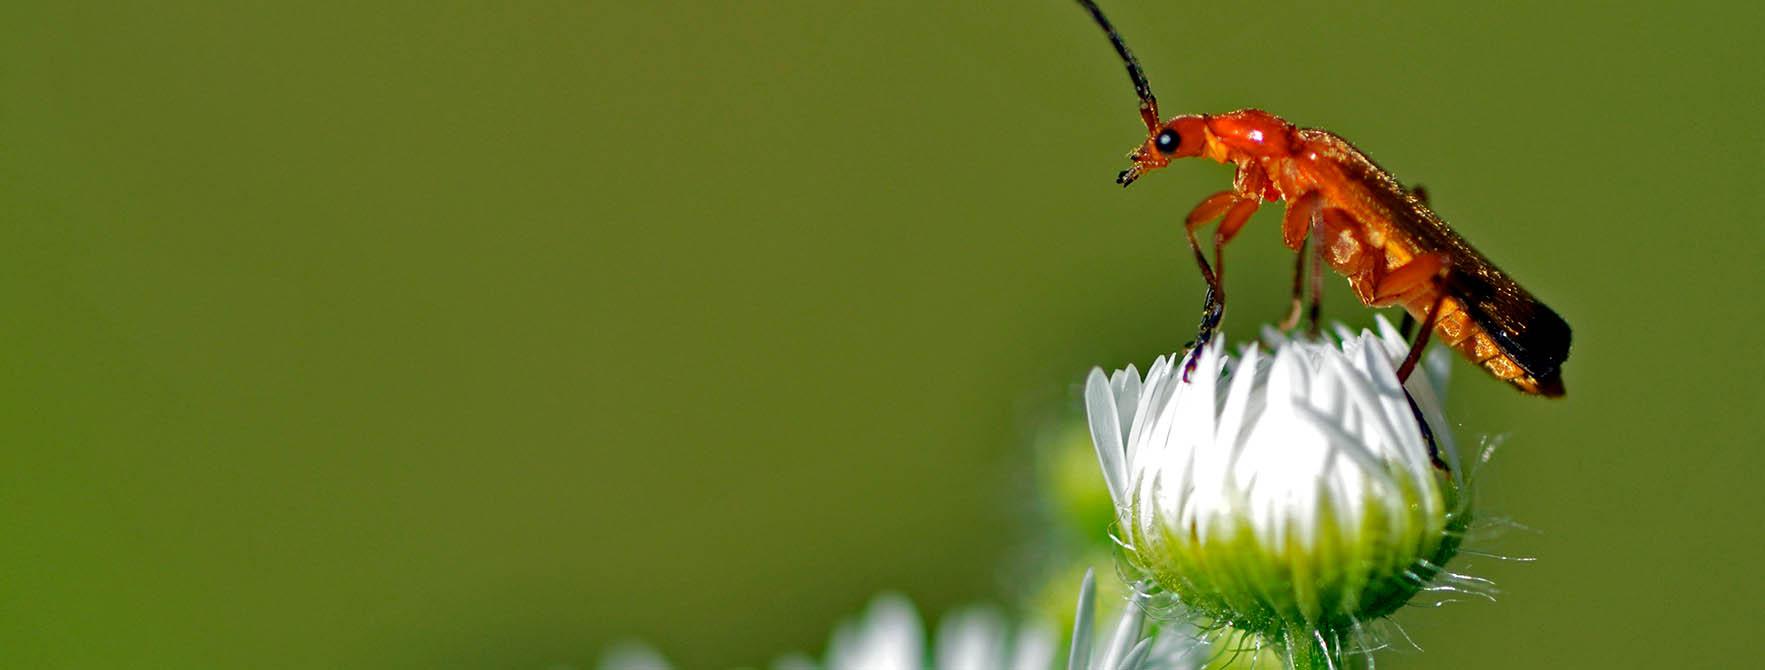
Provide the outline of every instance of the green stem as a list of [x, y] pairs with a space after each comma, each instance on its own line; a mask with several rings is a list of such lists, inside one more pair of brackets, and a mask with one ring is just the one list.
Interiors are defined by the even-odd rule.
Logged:
[[1346, 670], [1343, 650], [1339, 641], [1328, 647], [1321, 644], [1318, 638], [1309, 631], [1297, 629], [1289, 629], [1281, 642], [1282, 652], [1290, 659], [1289, 667], [1295, 670]]

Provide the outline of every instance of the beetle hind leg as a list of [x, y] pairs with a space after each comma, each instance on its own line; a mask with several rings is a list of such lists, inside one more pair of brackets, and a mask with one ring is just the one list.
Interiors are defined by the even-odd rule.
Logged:
[[1445, 254], [1433, 253], [1417, 256], [1379, 279], [1374, 286], [1374, 299], [1370, 304], [1380, 306], [1403, 302], [1406, 296], [1427, 301], [1427, 310], [1421, 317], [1419, 324], [1409, 310], [1405, 310], [1402, 332], [1406, 338], [1411, 327], [1419, 327], [1408, 351], [1396, 374], [1408, 405], [1426, 443], [1431, 464], [1442, 472], [1450, 472], [1450, 467], [1441, 457], [1433, 430], [1408, 389], [1403, 386], [1414, 371], [1440, 318], [1440, 313], [1446, 301], [1445, 280], [1450, 270], [1450, 260]]
[[1430, 253], [1419, 255], [1378, 279], [1374, 285], [1373, 298], [1368, 304], [1375, 307], [1405, 302], [1420, 302], [1413, 300], [1403, 300], [1407, 297], [1419, 297], [1418, 293], [1430, 294], [1427, 311], [1421, 315], [1419, 327], [1408, 353], [1396, 372], [1399, 382], [1406, 382], [1416, 366], [1437, 322], [1441, 308], [1447, 296], [1444, 287], [1445, 278], [1450, 269], [1450, 259], [1445, 253]]
[[1430, 201], [1429, 192], [1423, 184], [1416, 184], [1409, 189], [1409, 195], [1416, 200], [1425, 206], [1431, 206]]

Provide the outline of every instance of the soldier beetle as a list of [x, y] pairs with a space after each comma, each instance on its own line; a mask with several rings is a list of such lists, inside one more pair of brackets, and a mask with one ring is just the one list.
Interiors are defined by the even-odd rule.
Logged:
[[[1298, 127], [1268, 112], [1252, 108], [1216, 115], [1179, 115], [1161, 123], [1157, 102], [1137, 59], [1094, 1], [1078, 0], [1106, 33], [1127, 70], [1140, 101], [1138, 110], [1149, 135], [1128, 157], [1134, 162], [1116, 178], [1123, 187], [1178, 158], [1201, 157], [1236, 167], [1232, 187], [1205, 198], [1185, 217], [1185, 233], [1208, 288], [1196, 347], [1210, 341], [1224, 311], [1223, 249], [1264, 202], [1286, 201], [1281, 233], [1286, 246], [1299, 253], [1294, 275], [1292, 310], [1282, 327], [1298, 326], [1307, 244], [1314, 250], [1311, 313], [1312, 330], [1316, 330], [1322, 267], [1325, 263], [1347, 278], [1356, 296], [1369, 307], [1402, 306], [1421, 326], [1397, 374], [1407, 381], [1432, 333], [1483, 370], [1529, 394], [1558, 397], [1565, 393], [1560, 371], [1570, 349], [1571, 332], [1567, 323], [1484, 257], [1431, 210], [1421, 189], [1410, 190], [1343, 138], [1324, 130]], [[1213, 238], [1214, 260], [1211, 265], [1196, 237], [1198, 227], [1219, 219]], [[1183, 378], [1194, 370], [1192, 360]]]

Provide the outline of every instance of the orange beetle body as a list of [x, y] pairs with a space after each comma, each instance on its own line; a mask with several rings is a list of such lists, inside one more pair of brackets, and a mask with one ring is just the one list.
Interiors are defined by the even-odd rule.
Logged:
[[[1192, 210], [1186, 220], [1186, 233], [1210, 290], [1198, 342], [1206, 342], [1222, 315], [1224, 298], [1222, 250], [1263, 202], [1286, 201], [1282, 235], [1287, 247], [1300, 252], [1310, 240], [1321, 262], [1346, 277], [1358, 298], [1368, 306], [1400, 306], [1424, 325], [1399, 371], [1400, 379], [1410, 375], [1431, 333], [1492, 375], [1527, 393], [1555, 397], [1564, 393], [1560, 367], [1570, 351], [1571, 331], [1565, 321], [1492, 264], [1434, 213], [1417, 191], [1407, 189], [1349, 142], [1324, 130], [1300, 128], [1266, 111], [1247, 109], [1219, 115], [1180, 115], [1160, 124], [1156, 102], [1135, 59], [1092, 1], [1078, 0], [1105, 29], [1125, 63], [1141, 99], [1140, 112], [1149, 137], [1129, 155], [1134, 163], [1116, 179], [1124, 186], [1178, 158], [1201, 157], [1236, 166], [1232, 188], [1210, 196]], [[1220, 219], [1214, 235], [1215, 262], [1210, 265], [1194, 233], [1200, 225]], [[1296, 269], [1291, 325], [1297, 322], [1301, 282]], [[1314, 283], [1313, 318], [1315, 327], [1318, 286]]]

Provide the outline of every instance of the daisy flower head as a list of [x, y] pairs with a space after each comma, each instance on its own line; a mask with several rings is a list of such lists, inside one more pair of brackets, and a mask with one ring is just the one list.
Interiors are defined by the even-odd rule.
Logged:
[[1366, 647], [1362, 625], [1390, 614], [1430, 584], [1454, 555], [1470, 519], [1469, 498], [1453, 442], [1442, 415], [1439, 390], [1428, 379], [1444, 375], [1446, 360], [1437, 353], [1401, 386], [1394, 371], [1409, 345], [1381, 318], [1380, 334], [1340, 332], [1334, 341], [1286, 340], [1271, 330], [1272, 352], [1252, 343], [1237, 358], [1223, 354], [1221, 341], [1190, 353], [1198, 364], [1189, 382], [1182, 381], [1183, 359], [1158, 358], [1143, 379], [1133, 367], [1108, 375], [1096, 368], [1086, 380], [1085, 397], [1092, 436], [1116, 510], [1117, 539], [1129, 568], [1159, 584], [1188, 618], [1225, 627], [1296, 655], [1316, 653], [1339, 659], [1347, 646]]

